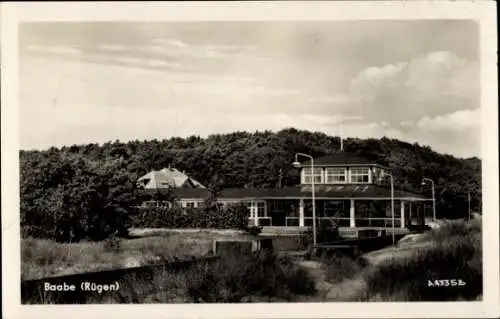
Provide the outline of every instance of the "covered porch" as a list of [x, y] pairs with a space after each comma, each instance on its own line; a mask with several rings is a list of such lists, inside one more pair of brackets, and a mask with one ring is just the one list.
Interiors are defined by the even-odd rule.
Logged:
[[[325, 220], [335, 223], [340, 228], [363, 229], [363, 228], [384, 230], [393, 228], [393, 221], [391, 209], [391, 200], [385, 198], [353, 199], [355, 198], [343, 199], [320, 198], [315, 200], [316, 208], [316, 224], [318, 225]], [[250, 224], [255, 226], [289, 228], [307, 228], [313, 226], [313, 217], [312, 200], [307, 198], [298, 199], [261, 199], [246, 202], [250, 212]], [[394, 227], [404, 229], [411, 225], [423, 225], [425, 222], [426, 200], [415, 198], [402, 198], [394, 200]]]

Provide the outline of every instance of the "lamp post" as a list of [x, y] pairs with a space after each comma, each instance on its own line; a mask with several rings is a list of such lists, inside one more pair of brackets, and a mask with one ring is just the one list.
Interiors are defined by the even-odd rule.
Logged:
[[295, 162], [292, 163], [293, 166], [297, 168], [301, 168], [301, 164], [298, 160], [298, 156], [308, 157], [311, 161], [311, 165], [312, 193], [312, 203], [313, 225], [313, 245], [315, 246], [317, 242], [316, 239], [316, 217], [315, 196], [315, 190], [314, 169], [314, 161], [313, 156], [302, 153], [296, 153], [295, 158]]
[[391, 215], [392, 223], [391, 221], [392, 227], [392, 237], [393, 247], [395, 247], [395, 222], [394, 203], [394, 179], [392, 174], [384, 172], [384, 174], [390, 177], [391, 183]]
[[422, 181], [422, 186], [424, 186], [426, 185], [426, 181], [428, 181], [431, 183], [432, 189], [432, 193], [433, 211], [433, 222], [436, 222], [436, 213], [435, 196], [435, 185], [433, 180], [429, 178], [425, 178], [425, 176]]

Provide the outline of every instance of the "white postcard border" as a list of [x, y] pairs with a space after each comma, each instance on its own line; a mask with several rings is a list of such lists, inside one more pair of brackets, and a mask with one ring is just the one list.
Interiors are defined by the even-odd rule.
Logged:
[[[2, 3], [2, 64], [2, 172], [2, 208], [3, 306], [5, 318], [51, 318], [55, 316], [82, 317], [120, 317], [124, 318], [145, 317], [191, 318], [195, 317], [222, 318], [280, 318], [429, 317], [487, 317], [499, 315], [499, 265], [498, 242], [499, 235], [498, 138], [498, 122], [497, 75], [495, 71], [497, 42], [495, 3], [491, 1], [361, 1], [357, 2], [343, 1], [335, 2], [322, 1], [318, 2], [169, 2], [79, 3]], [[334, 20], [377, 20], [381, 19], [405, 20], [412, 19], [473, 19], [480, 23], [481, 69], [481, 97], [483, 188], [484, 269], [484, 300], [480, 302], [428, 303], [318, 303], [199, 305], [136, 305], [20, 306], [19, 179], [17, 93], [17, 26], [18, 22], [39, 21], [256, 21], [264, 20], [279, 21]]]

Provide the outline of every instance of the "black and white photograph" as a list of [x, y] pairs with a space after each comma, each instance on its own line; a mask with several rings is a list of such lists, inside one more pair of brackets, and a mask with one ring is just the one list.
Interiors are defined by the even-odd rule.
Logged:
[[[469, 10], [469, 19], [457, 5], [458, 15], [448, 19], [421, 9], [419, 18], [407, 19], [389, 14], [367, 18], [366, 10], [357, 17], [348, 2], [325, 2], [309, 8], [309, 19], [298, 18], [300, 6], [283, 3], [232, 3], [228, 8], [205, 5], [194, 15], [173, 15], [167, 3], [149, 4], [149, 11], [163, 10], [166, 17], [148, 19], [144, 7], [127, 11], [128, 21], [119, 9], [114, 17], [111, 3], [106, 4], [108, 19], [95, 7], [82, 3], [83, 13], [67, 9], [68, 16], [36, 19], [34, 10], [25, 21], [16, 21], [15, 39], [5, 40], [6, 26], [2, 26], [2, 55], [15, 57], [16, 63], [2, 63], [2, 95], [12, 99], [2, 101], [2, 140], [16, 140], [14, 146], [2, 151], [2, 197], [7, 186], [14, 206], [2, 208], [2, 230], [14, 228], [15, 254], [18, 258], [15, 276], [19, 294], [11, 297], [23, 306], [86, 305], [200, 305], [247, 307], [304, 307], [294, 315], [306, 318], [312, 305], [323, 304], [324, 316], [346, 302], [353, 308], [390, 303], [430, 302], [434, 305], [478, 305], [476, 317], [498, 312], [498, 301], [492, 303], [487, 295], [498, 296], [498, 106], [496, 96], [496, 77], [484, 69], [495, 69], [496, 46], [485, 45], [484, 28], [491, 28], [477, 17], [479, 10]], [[17, 161], [4, 181], [4, 151]], [[17, 114], [8, 120], [16, 123], [8, 134], [3, 127], [6, 109]], [[191, 11], [179, 4], [171, 9], [180, 14]], [[281, 13], [278, 6], [294, 8], [291, 16]], [[411, 12], [411, 8], [394, 1], [400, 12]], [[209, 14], [229, 15], [232, 10], [240, 14], [224, 19]], [[206, 9], [208, 19], [199, 18], [199, 12]], [[96, 19], [81, 18], [95, 11]], [[332, 19], [320, 14], [331, 9]], [[264, 14], [249, 16], [252, 8]], [[342, 16], [340, 7], [345, 6], [347, 18]]]

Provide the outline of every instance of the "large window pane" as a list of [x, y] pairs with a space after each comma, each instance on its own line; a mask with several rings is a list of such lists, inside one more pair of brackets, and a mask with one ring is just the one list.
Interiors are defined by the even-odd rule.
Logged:
[[347, 173], [346, 168], [340, 167], [335, 167], [331, 168], [326, 168], [325, 171], [325, 177], [326, 183], [345, 183], [347, 180]]
[[313, 177], [315, 183], [322, 183], [323, 179], [322, 168], [317, 168], [315, 167], [313, 171], [311, 167], [305, 167], [307, 168], [303, 168], [303, 176], [304, 174], [303, 182], [307, 184], [308, 183], [312, 183]]
[[350, 171], [350, 179], [351, 183], [368, 183], [369, 181], [369, 168], [365, 167], [360, 167], [362, 168], [351, 168]]

